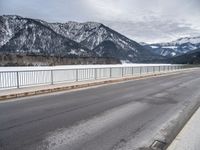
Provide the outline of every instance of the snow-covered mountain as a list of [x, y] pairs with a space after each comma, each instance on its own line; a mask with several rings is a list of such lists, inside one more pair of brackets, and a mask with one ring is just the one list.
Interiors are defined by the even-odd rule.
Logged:
[[18, 17], [20, 16], [1, 16], [0, 18], [1, 44], [0, 51], [8, 52], [29, 53], [56, 55], [62, 55], [60, 56], [71, 55], [86, 56], [90, 56], [92, 55], [92, 51], [83, 46], [76, 42], [63, 36], [58, 34], [50, 28], [33, 19]]
[[[59, 34], [71, 39], [92, 50], [100, 57], [115, 57], [120, 59], [121, 60], [126, 60], [132, 62], [145, 61], [153, 59], [158, 57], [158, 56], [154, 54], [136, 42], [127, 38], [119, 33], [100, 23], [92, 22], [81, 23], [75, 22], [71, 22], [71, 21], [64, 24], [59, 23], [55, 23], [49, 24], [45, 22], [41, 21], [43, 24], [47, 25], [53, 30]], [[112, 43], [113, 47], [109, 47], [109, 49], [107, 46], [109, 42]], [[112, 53], [109, 52], [112, 51]]]
[[178, 40], [166, 43], [159, 43], [146, 45], [146, 48], [148, 45], [151, 49], [152, 47], [152, 52], [153, 52], [160, 55], [170, 57], [179, 56], [179, 55], [187, 53], [197, 49], [200, 48], [200, 36], [196, 37], [187, 37], [178, 39]]
[[40, 53], [60, 55], [71, 55], [84, 56], [113, 57], [117, 58], [121, 60], [127, 60], [133, 62], [139, 62], [146, 61], [158, 58], [158, 56], [148, 50], [136, 42], [127, 38], [119, 33], [100, 23], [91, 22], [81, 23], [74, 22], [60, 23], [50, 23], [40, 20], [33, 19], [16, 16], [5, 15], [0, 17], [0, 51], [13, 52], [27, 52]]
[[200, 49], [195, 49], [197, 50], [194, 50], [185, 54], [183, 54], [179, 56], [173, 57], [168, 59], [168, 62], [171, 63], [187, 64], [200, 64]]

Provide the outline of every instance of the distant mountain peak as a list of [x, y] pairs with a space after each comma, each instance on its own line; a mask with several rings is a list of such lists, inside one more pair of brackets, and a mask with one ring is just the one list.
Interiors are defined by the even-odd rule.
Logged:
[[91, 27], [98, 27], [104, 24], [101, 23], [89, 21], [87, 22], [79, 22], [73, 21], [69, 21], [67, 22], [66, 23], [66, 24], [73, 25], [83, 25], [81, 26], [87, 25]]
[[22, 18], [23, 18], [23, 17], [16, 15], [2, 15], [2, 17], [11, 19]]
[[182, 44], [187, 43], [196, 44], [200, 43], [200, 36], [195, 36], [197, 37], [187, 37], [179, 38], [178, 40], [171, 42], [173, 43]]
[[200, 48], [200, 36], [195, 36], [197, 37], [186, 37], [180, 38], [171, 42], [163, 43], [148, 44], [145, 46], [148, 46], [153, 49], [151, 51], [155, 53], [163, 56], [172, 57], [184, 54], [190, 52], [199, 48]]

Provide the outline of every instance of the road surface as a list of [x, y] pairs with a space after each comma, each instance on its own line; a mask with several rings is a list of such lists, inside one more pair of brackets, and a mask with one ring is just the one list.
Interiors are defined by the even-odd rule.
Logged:
[[128, 150], [141, 149], [147, 149], [151, 147], [156, 149], [164, 147], [169, 143], [181, 128], [183, 124], [197, 107], [200, 101], [200, 69], [197, 69], [171, 75], [150, 78], [97, 87], [69, 92], [54, 93], [42, 96], [29, 97], [13, 101], [0, 103], [0, 149], [7, 150], [51, 150], [55, 149], [62, 150], [117, 150], [124, 149]]

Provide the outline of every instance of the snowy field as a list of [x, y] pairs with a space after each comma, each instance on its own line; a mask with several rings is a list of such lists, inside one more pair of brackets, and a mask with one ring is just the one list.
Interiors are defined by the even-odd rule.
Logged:
[[40, 66], [36, 67], [0, 67], [0, 90], [4, 89], [13, 88], [18, 88], [22, 87], [42, 85], [55, 84], [71, 82], [85, 81], [88, 80], [95, 80], [102, 79], [119, 77], [128, 76], [138, 76], [142, 74], [154, 73], [158, 72], [167, 71], [171, 71], [180, 68], [180, 65], [164, 64], [124, 64], [122, 65], [76, 65], [58, 66], [54, 66], [50, 67], [46, 66], [44, 67]]

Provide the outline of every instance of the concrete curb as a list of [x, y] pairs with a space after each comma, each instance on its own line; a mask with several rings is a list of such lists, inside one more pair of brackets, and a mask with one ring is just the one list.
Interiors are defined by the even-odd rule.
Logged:
[[[102, 81], [93, 81], [86, 83], [78, 83], [74, 85], [58, 87], [53, 87], [45, 89], [29, 91], [27, 92], [21, 92], [13, 94], [9, 94], [1, 95], [0, 97], [0, 101], [3, 101], [16, 98], [20, 98], [29, 96], [40, 95], [50, 93], [62, 91], [68, 91], [68, 90], [84, 88], [89, 87], [100, 85], [115, 83], [117, 83], [125, 81], [132, 80], [143, 79], [157, 76], [168, 75], [174, 74], [178, 72], [180, 72], [180, 70], [176, 70], [178, 71], [166, 72], [151, 74], [150, 74], [139, 76], [129, 77], [125, 77], [118, 79], [120, 78], [114, 79], [110, 79]], [[185, 69], [183, 70], [187, 70], [189, 69]], [[183, 71], [182, 69], [181, 71]]]
[[200, 121], [200, 108], [198, 108], [193, 114], [176, 137], [172, 142], [168, 148], [166, 149], [169, 150], [195, 150], [199, 149], [200, 144], [199, 140], [200, 136], [200, 131], [198, 129]]

